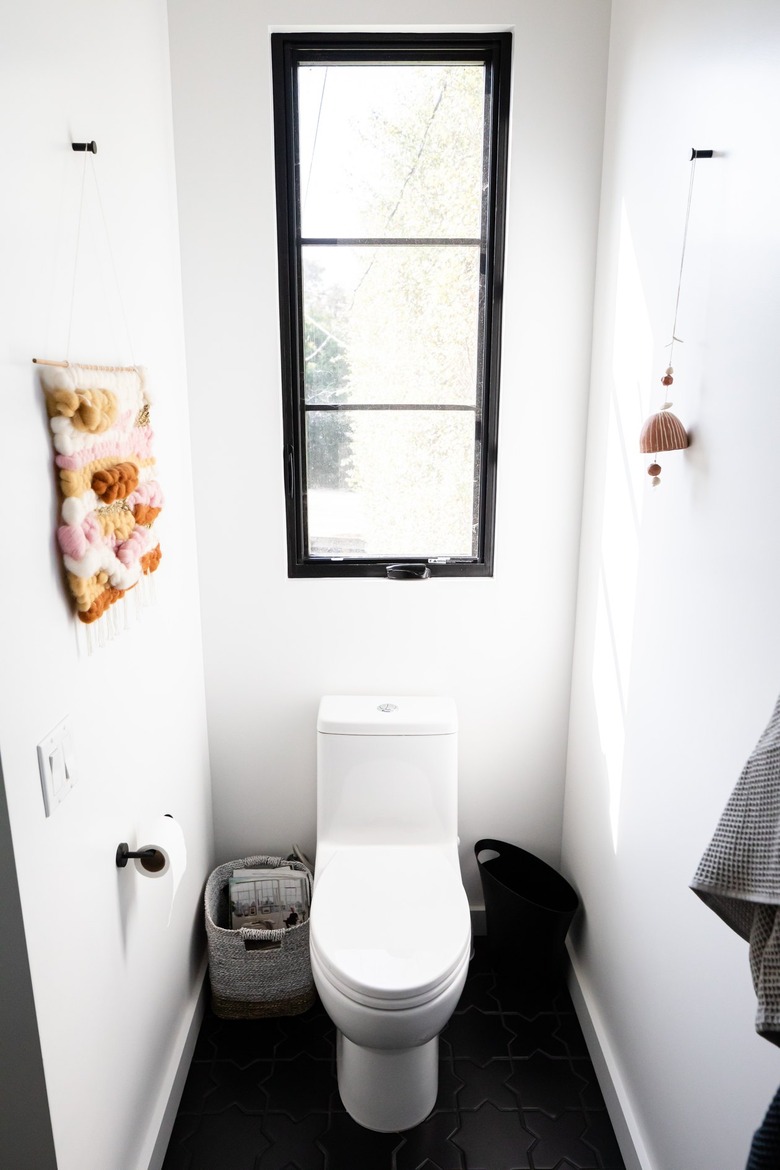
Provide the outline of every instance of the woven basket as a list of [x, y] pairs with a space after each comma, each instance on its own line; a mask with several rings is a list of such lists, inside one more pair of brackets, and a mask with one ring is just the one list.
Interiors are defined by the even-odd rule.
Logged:
[[277, 857], [258, 855], [222, 864], [209, 877], [205, 892], [205, 918], [209, 955], [209, 972], [212, 994], [212, 1007], [217, 1017], [240, 1019], [298, 1015], [309, 1009], [316, 1001], [309, 956], [309, 921], [285, 929], [267, 930], [244, 928], [235, 931], [225, 926], [230, 920], [228, 900], [228, 882], [235, 869], [291, 866], [312, 877], [304, 864]]

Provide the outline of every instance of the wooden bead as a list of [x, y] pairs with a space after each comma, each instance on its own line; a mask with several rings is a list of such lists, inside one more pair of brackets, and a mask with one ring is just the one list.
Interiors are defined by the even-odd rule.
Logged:
[[673, 378], [670, 374], [666, 374], [661, 380], [662, 385], [667, 386], [673, 384]]
[[660, 478], [657, 476], [652, 479], [652, 487], [657, 487], [660, 483]]
[[670, 366], [666, 368], [665, 373], [668, 375], [672, 375], [674, 372], [673, 367]]
[[657, 463], [654, 462], [649, 465], [647, 469], [647, 473], [651, 476], [658, 476], [661, 471], [661, 466]]

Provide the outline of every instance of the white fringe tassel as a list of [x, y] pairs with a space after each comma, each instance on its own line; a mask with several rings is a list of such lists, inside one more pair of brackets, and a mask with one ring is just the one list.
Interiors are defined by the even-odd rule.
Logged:
[[156, 586], [153, 574], [143, 574], [136, 586], [111, 606], [106, 611], [97, 621], [88, 624], [77, 621], [77, 639], [80, 652], [86, 651], [87, 656], [92, 656], [97, 650], [102, 649], [117, 638], [124, 632], [130, 630], [141, 618], [143, 610], [157, 603]]

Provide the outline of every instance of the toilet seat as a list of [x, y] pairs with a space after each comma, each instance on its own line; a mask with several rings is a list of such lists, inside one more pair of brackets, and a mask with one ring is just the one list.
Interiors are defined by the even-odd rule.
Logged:
[[310, 937], [312, 953], [331, 984], [356, 1003], [387, 1010], [417, 1007], [437, 997], [459, 978], [470, 952], [471, 936], [470, 911], [453, 851], [437, 846], [411, 846], [365, 847], [355, 846], [339, 848], [317, 876], [312, 904]]

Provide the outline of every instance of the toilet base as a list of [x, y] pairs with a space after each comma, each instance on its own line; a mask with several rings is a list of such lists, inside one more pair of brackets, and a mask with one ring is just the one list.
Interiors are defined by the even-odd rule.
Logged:
[[424, 1120], [433, 1109], [438, 1092], [438, 1036], [418, 1047], [400, 1050], [383, 1050], [357, 1046], [339, 1031], [337, 1035], [337, 1067], [339, 1092], [346, 1110], [355, 1121], [366, 1128], [379, 1132], [392, 1132], [411, 1128]]

